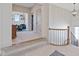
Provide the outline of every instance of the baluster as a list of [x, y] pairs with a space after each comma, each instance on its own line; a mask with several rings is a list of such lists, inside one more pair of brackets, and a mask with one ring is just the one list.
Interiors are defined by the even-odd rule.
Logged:
[[58, 39], [57, 37], [58, 44], [59, 46], [59, 29], [58, 31]]
[[59, 41], [61, 46], [61, 33], [62, 35], [61, 30], [60, 31], [59, 34], [60, 32], [59, 37], [60, 35], [60, 40]]
[[59, 30], [59, 44], [60, 46], [60, 42], [61, 36], [60, 38], [61, 32], [61, 30]]
[[58, 36], [59, 38], [58, 33], [58, 31], [56, 31], [57, 33], [57, 40], [56, 38], [57, 44], [59, 44], [58, 41]]

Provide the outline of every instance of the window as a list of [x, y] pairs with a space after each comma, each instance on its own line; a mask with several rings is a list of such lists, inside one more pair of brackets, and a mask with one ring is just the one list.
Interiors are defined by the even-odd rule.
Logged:
[[14, 16], [13, 14], [13, 20], [15, 21], [19, 21], [20, 19], [20, 15], [19, 14], [15, 14]]
[[13, 12], [12, 16], [12, 20], [15, 21], [25, 20], [25, 15], [23, 13], [17, 12]]

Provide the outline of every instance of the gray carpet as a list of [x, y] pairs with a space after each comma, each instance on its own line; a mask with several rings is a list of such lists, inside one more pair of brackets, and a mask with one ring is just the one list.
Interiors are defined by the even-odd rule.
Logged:
[[48, 56], [65, 56], [65, 55], [61, 53], [56, 50], [50, 55]]

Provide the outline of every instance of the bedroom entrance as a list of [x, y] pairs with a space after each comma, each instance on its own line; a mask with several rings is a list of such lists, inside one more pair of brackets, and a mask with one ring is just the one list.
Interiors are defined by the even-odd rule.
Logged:
[[15, 44], [23, 42], [28, 41], [42, 37], [41, 36], [41, 10], [42, 9], [38, 8], [34, 10], [35, 7], [36, 8], [34, 5], [33, 3], [34, 8], [30, 7], [24, 6], [25, 5], [29, 5], [27, 3], [23, 4], [15, 3], [17, 4], [12, 4], [12, 44]]

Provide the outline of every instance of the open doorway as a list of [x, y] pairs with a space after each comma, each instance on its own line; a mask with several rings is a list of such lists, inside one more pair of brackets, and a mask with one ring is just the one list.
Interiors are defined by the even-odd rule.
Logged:
[[41, 10], [42, 9], [38, 8], [34, 10], [35, 7], [27, 7], [23, 6], [28, 4], [23, 4], [23, 5], [18, 3], [16, 4], [12, 4], [12, 43], [15, 44], [27, 41], [28, 41], [38, 38], [42, 37], [41, 36]]

